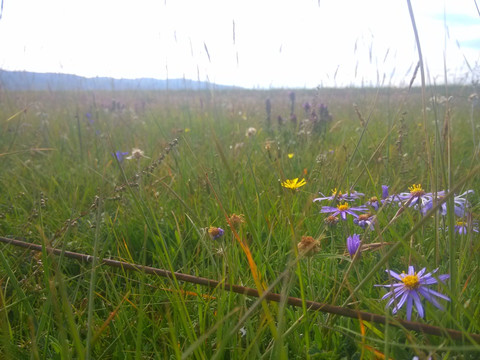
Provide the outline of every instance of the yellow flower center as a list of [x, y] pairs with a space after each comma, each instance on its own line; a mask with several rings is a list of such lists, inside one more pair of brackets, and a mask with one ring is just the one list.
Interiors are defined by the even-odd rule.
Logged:
[[378, 202], [378, 198], [375, 196], [374, 196], [370, 198], [370, 202]]
[[418, 288], [419, 284], [419, 279], [416, 273], [413, 275], [407, 275], [402, 278], [402, 281], [407, 288], [411, 290]]
[[457, 222], [456, 220], [456, 225], [459, 226], [463, 227], [468, 225], [467, 224], [465, 221], [458, 220]]
[[334, 188], [332, 191], [332, 196], [336, 196], [337, 194], [337, 197], [341, 197], [342, 196], [342, 192], [340, 191], [337, 192], [337, 188]]
[[349, 207], [348, 203], [342, 203], [344, 204], [339, 204], [337, 207], [337, 209], [341, 211], [345, 211], [349, 209]]
[[413, 184], [412, 186], [408, 188], [412, 196], [417, 197], [421, 196], [425, 194], [425, 191], [422, 189], [421, 184], [415, 185], [417, 184]]

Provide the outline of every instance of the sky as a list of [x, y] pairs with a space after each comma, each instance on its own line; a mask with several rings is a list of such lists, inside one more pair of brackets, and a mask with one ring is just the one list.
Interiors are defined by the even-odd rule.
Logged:
[[[102, 76], [121, 78], [135, 78], [146, 77], [162, 79], [185, 78], [250, 88], [301, 88], [357, 86], [404, 86], [409, 84], [418, 60], [418, 51], [406, 0], [135, 0], [4, 0], [0, 28], [0, 69], [68, 73], [89, 77]], [[447, 82], [469, 82], [480, 78], [480, 25], [479, 0], [411, 0], [420, 40], [428, 83], [443, 83], [447, 72]]]

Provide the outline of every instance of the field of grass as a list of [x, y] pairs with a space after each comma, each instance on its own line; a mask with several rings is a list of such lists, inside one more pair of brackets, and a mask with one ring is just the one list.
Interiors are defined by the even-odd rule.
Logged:
[[[324, 89], [295, 91], [295, 98], [286, 90], [176, 91], [160, 92], [0, 92], [0, 237], [40, 245], [39, 252], [3, 243], [0, 247], [0, 359], [368, 359], [478, 359], [480, 355], [480, 241], [478, 234], [480, 110], [473, 86], [426, 88], [424, 98], [420, 89]], [[384, 297], [392, 284], [399, 283], [413, 294], [429, 288], [451, 299], [422, 297], [415, 302], [409, 323], [406, 303], [393, 315], [400, 296], [389, 307]], [[388, 270], [408, 273], [408, 266], [434, 273], [431, 284], [417, 283], [421, 274], [408, 275], [413, 284], [395, 278]], [[336, 221], [327, 210], [329, 205], [339, 211], [363, 205], [367, 207]], [[189, 275], [193, 282], [148, 271], [142, 265]], [[353, 257], [347, 250], [347, 238], [359, 234], [362, 245]], [[133, 271], [127, 266], [111, 267], [102, 258], [140, 265]], [[375, 215], [363, 228], [357, 224], [361, 213]], [[287, 179], [307, 182], [296, 189], [285, 188]], [[312, 302], [333, 305], [330, 312], [310, 307]], [[231, 285], [250, 288], [249, 295], [232, 291]], [[328, 107], [331, 117], [319, 115], [321, 103]], [[196, 278], [216, 280], [210, 287], [202, 285]], [[92, 256], [69, 259], [68, 251]], [[365, 313], [379, 315], [380, 321], [368, 321]], [[268, 301], [266, 290], [280, 295]], [[330, 197], [337, 188], [336, 198], [312, 201], [320, 197]], [[267, 98], [272, 108], [269, 121], [266, 109]], [[287, 297], [300, 298], [296, 307]], [[349, 202], [339, 198], [350, 193]], [[388, 197], [381, 191], [388, 185]]]

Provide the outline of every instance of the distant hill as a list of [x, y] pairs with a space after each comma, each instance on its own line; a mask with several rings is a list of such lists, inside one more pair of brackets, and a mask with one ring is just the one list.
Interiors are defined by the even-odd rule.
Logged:
[[44, 90], [55, 91], [78, 90], [90, 91], [93, 90], [193, 90], [218, 89], [233, 89], [233, 86], [220, 85], [202, 81], [198, 81], [187, 79], [174, 79], [162, 80], [150, 78], [126, 79], [119, 79], [107, 77], [100, 77], [88, 78], [70, 74], [50, 73], [39, 73], [23, 71], [8, 71], [0, 69], [0, 89], [12, 91], [20, 91], [31, 90], [40, 91]]

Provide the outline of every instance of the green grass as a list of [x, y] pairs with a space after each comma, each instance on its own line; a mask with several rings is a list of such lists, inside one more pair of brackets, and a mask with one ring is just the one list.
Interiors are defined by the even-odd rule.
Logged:
[[[425, 219], [416, 209], [408, 208], [392, 221], [399, 208], [393, 204], [377, 212], [377, 230], [365, 231], [353, 224], [352, 217], [329, 228], [319, 210], [329, 201], [313, 202], [320, 192], [330, 196], [331, 189], [354, 189], [367, 195], [354, 204], [360, 205], [373, 196], [381, 196], [381, 184], [390, 185], [390, 194], [404, 192], [413, 184], [421, 184], [426, 191], [455, 189], [458, 194], [470, 189], [476, 192], [469, 195], [473, 219], [478, 221], [479, 185], [475, 125], [480, 109], [467, 100], [473, 89], [459, 86], [447, 88], [454, 101], [446, 104], [430, 104], [424, 119], [420, 89], [326, 89], [296, 91], [297, 125], [289, 121], [290, 101], [286, 90], [205, 92], [126, 92], [0, 93], [0, 235], [43, 245], [42, 254], [0, 244], [0, 353], [2, 358], [66, 359], [153, 358], [235, 359], [258, 358], [281, 359], [371, 359], [376, 351], [395, 360], [422, 357], [477, 359], [480, 347], [466, 337], [463, 341], [415, 332], [390, 325], [369, 323], [280, 303], [258, 301], [253, 297], [146, 274], [102, 266], [100, 261], [85, 263], [47, 253], [46, 246], [209, 278], [262, 291], [275, 282], [276, 293], [392, 317], [381, 298], [386, 291], [372, 285], [389, 283], [385, 270], [406, 271], [409, 265], [452, 274], [451, 280], [435, 289], [452, 297], [444, 313], [425, 301], [426, 319], [419, 319], [414, 311], [412, 320], [467, 333], [480, 333], [479, 233], [471, 232], [462, 236], [452, 232], [456, 218], [437, 214]], [[304, 119], [303, 103], [327, 104], [333, 118], [324, 131], [300, 132], [300, 121]], [[346, 252], [346, 238], [355, 232], [363, 235], [363, 243], [386, 242], [379, 250], [364, 251], [354, 263]], [[321, 239], [321, 251], [309, 258], [300, 257], [296, 248], [303, 235]], [[118, 150], [130, 152], [132, 148], [141, 148], [147, 157], [118, 163], [111, 154]], [[307, 184], [296, 191], [282, 188], [281, 180], [305, 177]], [[206, 232], [210, 225], [226, 230], [223, 238], [213, 241]], [[243, 214], [245, 222], [232, 231], [227, 220], [233, 214]], [[272, 125], [266, 123], [265, 100], [272, 99]], [[425, 88], [427, 97], [445, 93], [445, 89]], [[112, 96], [124, 107], [111, 110]], [[256, 127], [257, 135], [246, 137], [247, 128]], [[281, 126], [276, 122], [279, 114], [287, 121]], [[447, 201], [448, 214], [452, 214], [453, 203]], [[405, 309], [399, 310], [398, 318], [405, 319]]]

